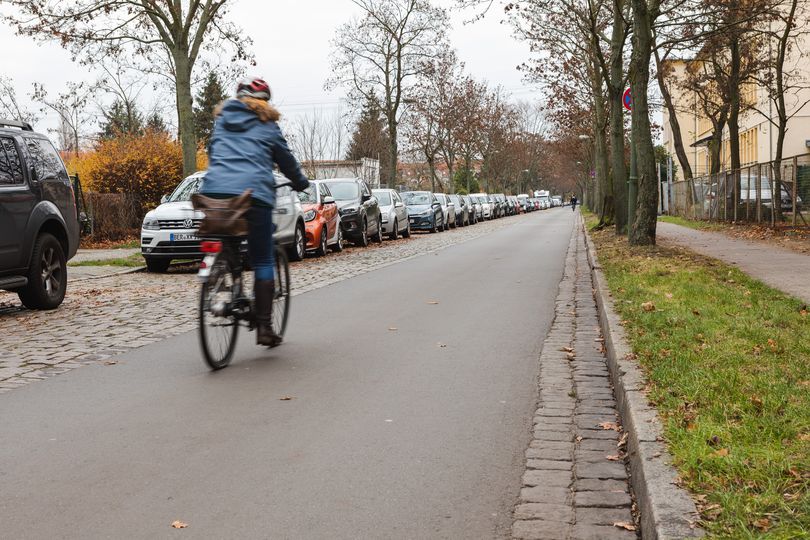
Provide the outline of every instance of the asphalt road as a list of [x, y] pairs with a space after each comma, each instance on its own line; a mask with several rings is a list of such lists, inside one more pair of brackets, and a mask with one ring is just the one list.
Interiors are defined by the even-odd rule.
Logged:
[[[573, 222], [571, 211], [565, 208], [528, 215], [489, 235], [295, 297], [286, 344], [269, 352], [252, 345], [253, 334], [244, 333], [232, 366], [213, 374], [203, 365], [194, 331], [117, 357], [118, 364], [86, 367], [0, 395], [0, 538], [103, 538], [498, 538], [509, 534], [511, 509], [518, 495], [536, 396], [537, 356], [550, 323]], [[188, 522], [188, 529], [171, 529], [174, 520]]]

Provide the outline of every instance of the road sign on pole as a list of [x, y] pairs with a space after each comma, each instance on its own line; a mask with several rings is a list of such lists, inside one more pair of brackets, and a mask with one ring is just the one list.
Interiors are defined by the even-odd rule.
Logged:
[[622, 98], [622, 102], [624, 106], [628, 111], [633, 109], [632, 108], [631, 88], [628, 87], [625, 91]]

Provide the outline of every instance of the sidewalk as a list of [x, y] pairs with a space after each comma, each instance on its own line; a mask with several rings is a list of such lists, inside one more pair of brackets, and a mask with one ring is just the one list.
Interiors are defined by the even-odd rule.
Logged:
[[140, 248], [120, 248], [116, 249], [79, 249], [74, 257], [69, 261], [74, 263], [100, 260], [105, 260], [122, 258], [126, 258], [135, 254], [140, 253]]
[[810, 255], [804, 255], [783, 248], [765, 245], [761, 243], [732, 238], [722, 233], [702, 231], [664, 222], [657, 222], [657, 236], [660, 243], [684, 247], [703, 255], [715, 258], [735, 266], [749, 275], [781, 291], [810, 303]]

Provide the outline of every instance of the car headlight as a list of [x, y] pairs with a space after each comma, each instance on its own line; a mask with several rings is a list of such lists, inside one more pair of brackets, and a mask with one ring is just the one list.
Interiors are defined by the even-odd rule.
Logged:
[[308, 222], [314, 220], [316, 216], [316, 212], [313, 208], [304, 213], [303, 218]]
[[357, 213], [357, 209], [355, 208], [345, 208], [340, 211], [341, 216], [342, 215], [354, 214]]
[[158, 219], [153, 218], [145, 218], [142, 227], [145, 230], [159, 230], [160, 228]]

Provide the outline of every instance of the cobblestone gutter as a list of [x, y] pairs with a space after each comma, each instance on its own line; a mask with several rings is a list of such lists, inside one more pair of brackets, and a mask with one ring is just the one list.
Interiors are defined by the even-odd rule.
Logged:
[[698, 515], [695, 505], [688, 493], [675, 484], [676, 472], [671, 463], [671, 458], [663, 441], [663, 429], [655, 409], [650, 406], [643, 391], [644, 379], [640, 369], [632, 358], [631, 351], [619, 319], [613, 307], [613, 301], [604, 275], [601, 270], [594, 246], [587, 234], [581, 218], [578, 224], [579, 236], [585, 239], [588, 255], [588, 261], [593, 280], [595, 297], [598, 303], [599, 320], [605, 339], [607, 362], [615, 388], [618, 409], [628, 434], [627, 449], [632, 484], [640, 514], [640, 527], [642, 539], [669, 540], [702, 537], [705, 533], [694, 525]]
[[515, 510], [512, 537], [518, 539], [595, 539], [604, 540], [637, 539], [636, 527], [631, 510], [632, 503], [623, 451], [626, 436], [622, 434], [603, 347], [584, 239], [577, 223], [568, 251], [564, 274], [556, 303], [556, 316], [540, 355], [539, 403], [534, 419], [533, 438], [526, 452], [526, 469], [518, 504]]

